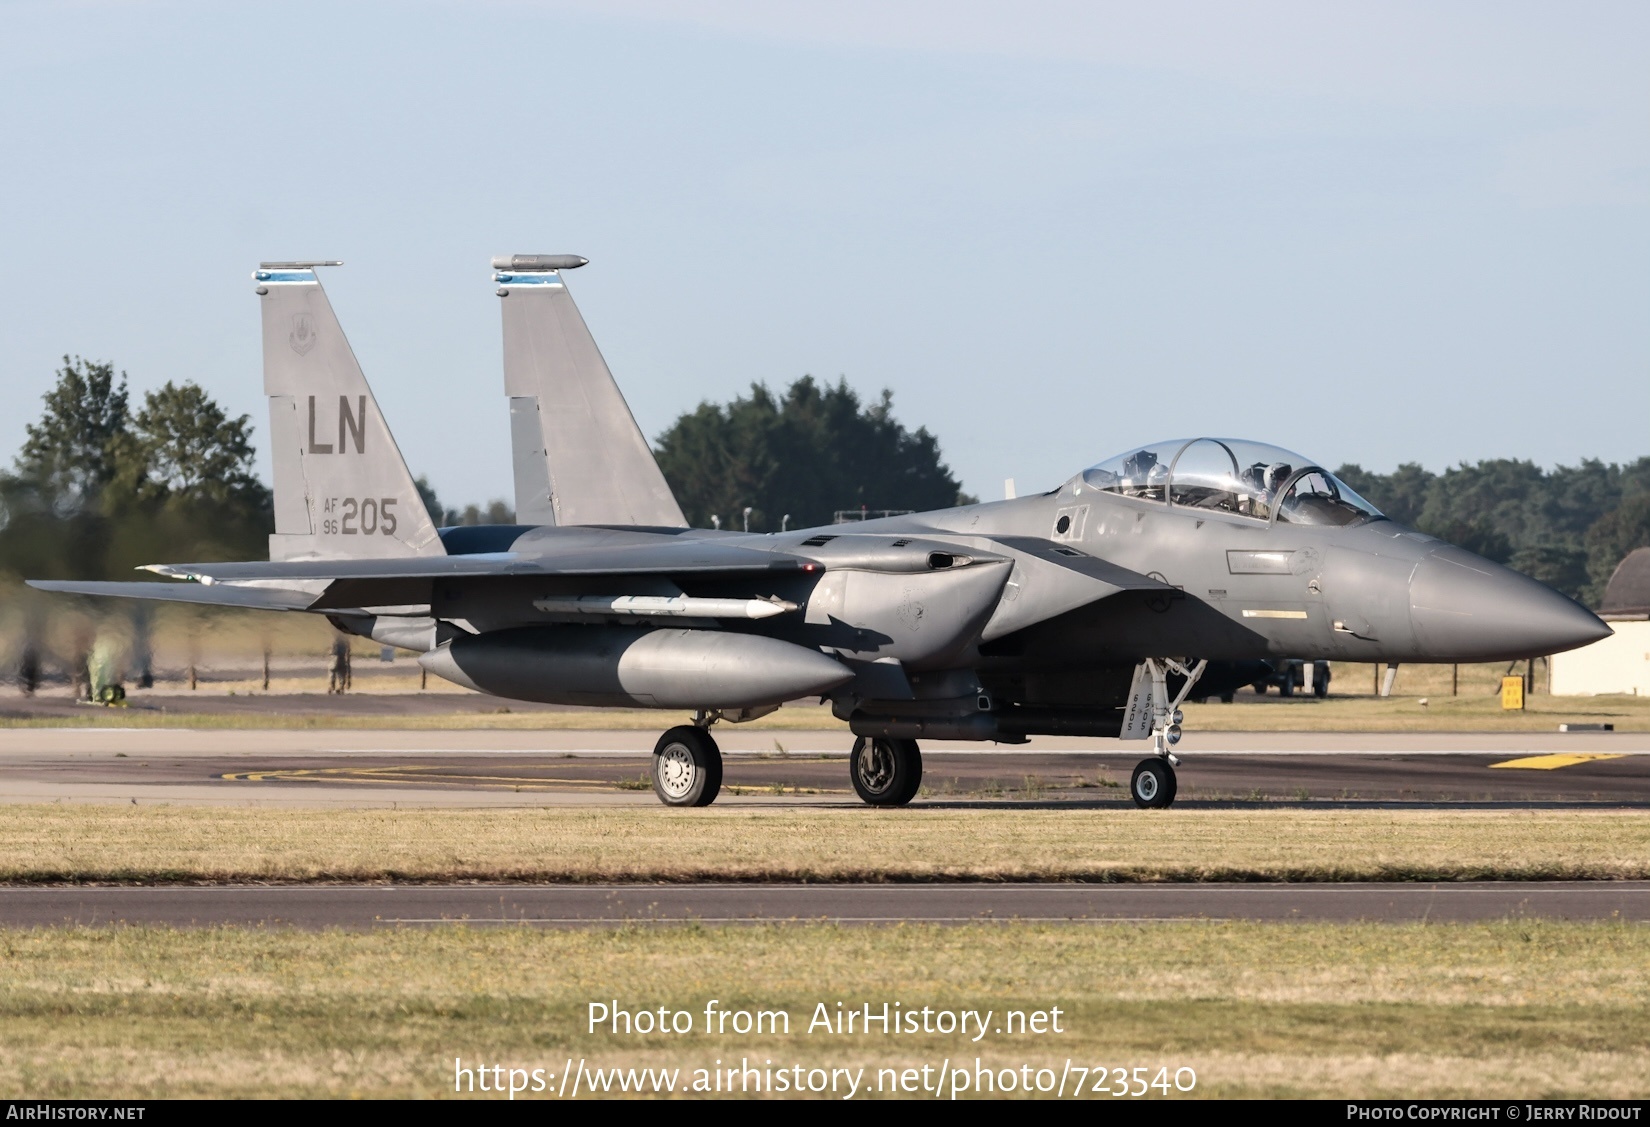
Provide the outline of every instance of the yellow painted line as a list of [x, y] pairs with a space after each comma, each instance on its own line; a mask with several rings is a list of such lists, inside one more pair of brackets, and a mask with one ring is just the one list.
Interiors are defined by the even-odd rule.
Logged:
[[1243, 618], [1280, 619], [1294, 619], [1303, 620], [1308, 618], [1307, 612], [1302, 610], [1252, 609], [1245, 609], [1241, 612]]
[[1488, 765], [1492, 768], [1500, 768], [1550, 770], [1587, 762], [1624, 758], [1624, 754], [1604, 753], [1556, 753], [1520, 758]]

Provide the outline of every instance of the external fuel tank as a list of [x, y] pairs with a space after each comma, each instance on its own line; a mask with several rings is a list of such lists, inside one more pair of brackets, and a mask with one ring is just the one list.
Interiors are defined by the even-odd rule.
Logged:
[[726, 709], [760, 706], [825, 693], [851, 680], [854, 673], [839, 661], [806, 647], [769, 637], [710, 629], [649, 629], [602, 625], [554, 625], [505, 630], [456, 638], [419, 657], [421, 666], [451, 682], [503, 697], [547, 703], [603, 706]]

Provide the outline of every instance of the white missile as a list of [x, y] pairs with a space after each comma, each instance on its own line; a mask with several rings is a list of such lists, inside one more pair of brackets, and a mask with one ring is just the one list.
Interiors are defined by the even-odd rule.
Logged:
[[492, 265], [495, 270], [508, 271], [549, 271], [579, 268], [588, 263], [589, 259], [576, 255], [517, 254], [496, 256], [492, 259]]
[[565, 595], [534, 599], [533, 606], [540, 611], [564, 614], [611, 615], [724, 619], [731, 618], [758, 620], [796, 611], [798, 604], [782, 600], [692, 597], [688, 596], [647, 596]]

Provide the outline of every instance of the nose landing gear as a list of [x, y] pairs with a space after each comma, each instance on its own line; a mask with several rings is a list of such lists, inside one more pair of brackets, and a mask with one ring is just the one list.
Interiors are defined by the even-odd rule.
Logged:
[[[1187, 698], [1209, 663], [1205, 659], [1192, 664], [1166, 659], [1148, 659], [1144, 663], [1151, 682], [1153, 756], [1136, 765], [1131, 778], [1131, 796], [1136, 805], [1143, 808], [1165, 808], [1173, 803], [1178, 787], [1175, 769], [1181, 761], [1171, 750], [1182, 738], [1180, 706]], [[1167, 690], [1167, 676], [1171, 671], [1185, 679], [1178, 693], [1171, 699]]]
[[1177, 775], [1169, 759], [1153, 757], [1143, 760], [1135, 766], [1131, 779], [1130, 792], [1136, 806], [1143, 808], [1165, 808], [1171, 805], [1177, 792]]

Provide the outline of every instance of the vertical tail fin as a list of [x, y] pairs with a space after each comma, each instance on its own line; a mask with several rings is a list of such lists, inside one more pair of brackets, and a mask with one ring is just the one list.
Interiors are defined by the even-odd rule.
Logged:
[[493, 260], [502, 308], [506, 392], [510, 399], [517, 520], [526, 523], [565, 525], [612, 524], [684, 527], [687, 522], [559, 273], [586, 264], [577, 256], [515, 255]]
[[408, 557], [445, 554], [440, 538], [316, 274], [314, 267], [339, 263], [264, 263], [254, 275], [262, 308], [265, 395], [269, 396], [276, 530], [269, 540], [271, 560]]

